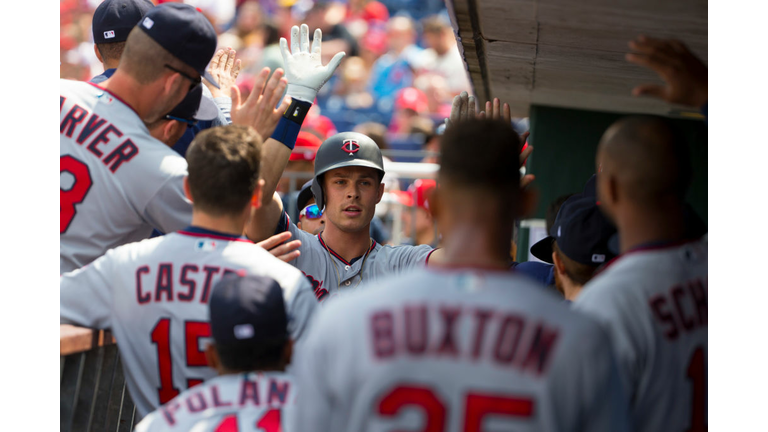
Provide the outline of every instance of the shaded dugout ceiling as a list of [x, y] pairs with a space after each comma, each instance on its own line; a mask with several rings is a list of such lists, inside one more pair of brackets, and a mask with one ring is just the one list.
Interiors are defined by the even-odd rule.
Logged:
[[648, 98], [637, 98], [630, 95], [631, 88], [642, 83], [662, 82], [652, 72], [624, 61], [628, 41], [640, 34], [661, 38], [676, 38], [686, 43], [695, 54], [707, 62], [707, 0], [448, 0], [447, 2], [476, 94], [483, 101], [496, 97], [511, 104], [515, 116], [527, 116], [532, 104], [601, 111], [667, 114], [679, 112], [681, 108]]

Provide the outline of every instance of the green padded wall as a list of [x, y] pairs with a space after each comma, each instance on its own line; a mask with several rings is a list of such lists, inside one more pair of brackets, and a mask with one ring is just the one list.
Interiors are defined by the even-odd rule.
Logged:
[[[608, 126], [624, 115], [615, 113], [577, 110], [535, 105], [531, 107], [530, 120], [531, 144], [536, 148], [527, 165], [529, 173], [536, 175], [535, 183], [540, 194], [535, 218], [544, 218], [547, 206], [557, 197], [567, 193], [580, 192], [585, 182], [595, 171], [595, 151], [601, 136]], [[707, 123], [703, 120], [671, 119], [677, 124], [688, 139], [693, 166], [693, 180], [687, 199], [701, 218], [707, 223], [707, 142]]]

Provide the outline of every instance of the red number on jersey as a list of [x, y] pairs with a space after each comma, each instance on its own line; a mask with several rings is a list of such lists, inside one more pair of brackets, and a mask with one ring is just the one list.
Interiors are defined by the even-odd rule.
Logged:
[[[395, 417], [405, 406], [412, 406], [421, 408], [425, 414], [426, 422], [421, 432], [441, 432], [445, 430], [446, 408], [444, 404], [430, 388], [403, 385], [394, 388], [379, 401], [378, 410], [379, 414], [386, 417]], [[524, 418], [530, 418], [533, 414], [534, 403], [532, 399], [507, 395], [495, 395], [472, 392], [467, 395], [464, 404], [464, 431], [473, 432], [481, 432], [481, 426], [485, 416], [494, 415]]]
[[[282, 432], [281, 423], [281, 411], [277, 409], [273, 409], [266, 412], [262, 418], [256, 423], [256, 427], [266, 432]], [[223, 418], [214, 431], [215, 432], [238, 432], [238, 423], [236, 414], [232, 414]]]
[[690, 380], [692, 384], [692, 401], [691, 420], [690, 427], [687, 432], [707, 432], [706, 417], [706, 406], [707, 390], [704, 357], [704, 351], [702, 347], [698, 347], [694, 352], [689, 363], [687, 371], [687, 376]]
[[[161, 318], [152, 331], [151, 336], [152, 342], [157, 345], [159, 378], [161, 386], [158, 390], [160, 404], [167, 403], [179, 394], [179, 390], [173, 387], [173, 366], [170, 341], [170, 318]], [[207, 366], [204, 356], [199, 349], [197, 341], [201, 337], [207, 337], [211, 335], [209, 323], [201, 322], [185, 322], [186, 364], [191, 367], [200, 366]], [[199, 384], [203, 380], [188, 378], [187, 383], [187, 389]]]
[[60, 189], [60, 234], [65, 233], [72, 221], [76, 213], [76, 205], [82, 202], [92, 186], [92, 181], [89, 170], [86, 164], [70, 155], [60, 156], [60, 174], [66, 172], [71, 174], [74, 178], [72, 186], [68, 190]]

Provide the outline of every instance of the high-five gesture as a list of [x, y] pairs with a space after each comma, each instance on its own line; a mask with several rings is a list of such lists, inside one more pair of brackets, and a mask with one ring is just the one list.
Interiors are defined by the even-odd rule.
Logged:
[[248, 98], [242, 103], [239, 89], [236, 85], [231, 86], [232, 107], [231, 112], [232, 124], [238, 124], [252, 126], [265, 140], [271, 136], [277, 125], [283, 112], [290, 106], [290, 98], [286, 97], [280, 106], [275, 108], [279, 102], [287, 83], [283, 75], [283, 70], [278, 68], [267, 83], [270, 69], [265, 67], [255, 78], [254, 86]]
[[708, 100], [708, 73], [706, 65], [699, 59], [680, 41], [656, 39], [640, 35], [636, 40], [630, 41], [629, 46], [633, 52], [626, 54], [626, 60], [635, 64], [646, 67], [656, 72], [666, 85], [645, 84], [635, 87], [632, 91], [633, 96], [652, 96], [668, 102], [694, 107], [702, 107]]
[[290, 51], [285, 37], [280, 39], [280, 46], [286, 71], [286, 77], [288, 81], [287, 94], [291, 97], [309, 102], [313, 102], [318, 91], [331, 76], [344, 56], [344, 52], [337, 53], [325, 67], [321, 63], [321, 51], [322, 33], [320, 29], [315, 30], [314, 36], [310, 51], [309, 30], [307, 24], [302, 24], [300, 31], [298, 26], [293, 26], [291, 30], [291, 46]]
[[242, 63], [240, 59], [235, 59], [236, 55], [236, 51], [228, 48], [227, 50], [219, 49], [214, 55], [209, 65], [208, 70], [209, 74], [219, 83], [219, 88], [217, 88], [206, 80], [204, 81], [206, 85], [211, 92], [214, 98], [222, 96], [227, 96], [226, 89], [229, 89], [235, 82], [240, 71]]

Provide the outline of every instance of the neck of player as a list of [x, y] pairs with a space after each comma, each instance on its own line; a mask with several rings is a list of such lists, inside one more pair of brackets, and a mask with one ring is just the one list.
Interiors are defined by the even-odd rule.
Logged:
[[643, 206], [638, 206], [622, 212], [621, 217], [617, 217], [616, 223], [620, 236], [620, 250], [622, 254], [634, 248], [648, 244], [656, 244], [683, 240], [685, 235], [685, 226], [682, 206], [667, 206], [663, 208], [653, 209]]
[[510, 255], [512, 234], [512, 226], [505, 229], [501, 227], [495, 227], [486, 220], [485, 224], [466, 223], [460, 224], [451, 229], [450, 236], [444, 234], [443, 239], [445, 252], [440, 263], [450, 266], [488, 268], [503, 270], [509, 269], [511, 259]]
[[192, 225], [193, 226], [223, 233], [239, 236], [243, 235], [245, 223], [247, 222], [248, 213], [244, 213], [239, 216], [228, 215], [222, 216], [213, 216], [193, 208]]
[[367, 252], [371, 245], [370, 232], [370, 224], [366, 225], [365, 228], [355, 232], [346, 232], [341, 230], [328, 220], [324, 229], [320, 235], [327, 246], [342, 257], [348, 262], [363, 255]]

